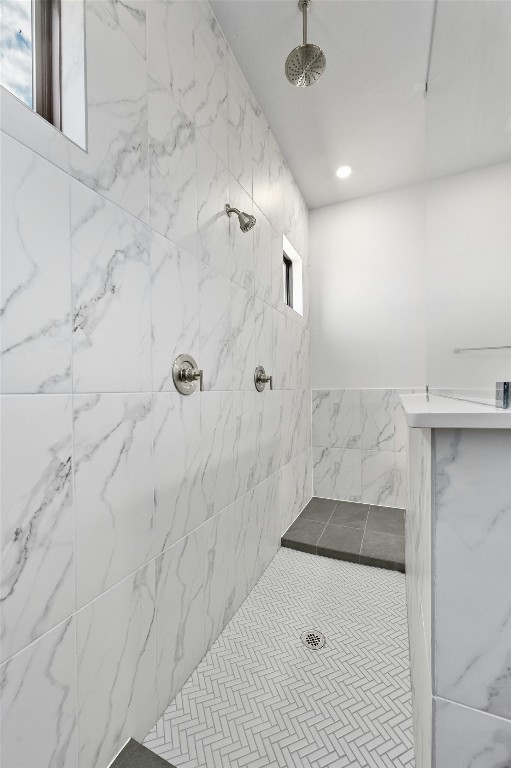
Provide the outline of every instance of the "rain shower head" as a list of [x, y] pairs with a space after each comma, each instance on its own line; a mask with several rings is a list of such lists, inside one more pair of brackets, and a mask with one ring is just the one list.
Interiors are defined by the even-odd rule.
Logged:
[[321, 76], [325, 70], [326, 66], [326, 58], [324, 53], [320, 47], [316, 45], [307, 43], [307, 15], [311, 0], [299, 0], [298, 6], [303, 15], [303, 44], [298, 46], [291, 51], [286, 60], [285, 67], [285, 72], [288, 80], [294, 85], [298, 87], [306, 87], [315, 83]]
[[235, 213], [238, 217], [240, 227], [241, 231], [245, 233], [249, 231], [253, 228], [256, 223], [256, 218], [252, 215], [248, 214], [244, 212], [240, 212], [237, 208], [232, 207], [228, 204], [226, 204], [225, 209], [226, 214], [230, 217], [232, 213]]

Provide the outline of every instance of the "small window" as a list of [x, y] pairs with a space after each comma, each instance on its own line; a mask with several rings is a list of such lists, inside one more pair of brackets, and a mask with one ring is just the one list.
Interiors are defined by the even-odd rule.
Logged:
[[292, 262], [284, 251], [283, 256], [283, 288], [284, 294], [283, 298], [286, 305], [293, 308], [293, 285]]
[[0, 84], [26, 105], [79, 145], [85, 148], [85, 71], [84, 16], [83, 0], [2, 0], [2, 22], [0, 28]]

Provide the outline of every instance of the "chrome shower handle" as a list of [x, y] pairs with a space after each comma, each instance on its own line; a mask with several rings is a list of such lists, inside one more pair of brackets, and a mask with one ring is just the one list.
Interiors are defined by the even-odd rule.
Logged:
[[268, 382], [270, 385], [270, 390], [274, 389], [273, 388], [273, 380], [271, 375], [266, 374], [265, 369], [261, 366], [257, 366], [255, 370], [254, 377], [254, 381], [257, 391], [262, 392]]
[[203, 370], [199, 368], [194, 358], [190, 355], [186, 354], [182, 354], [177, 357], [173, 363], [172, 374], [175, 387], [182, 395], [189, 395], [196, 391], [198, 382], [200, 391], [203, 391]]

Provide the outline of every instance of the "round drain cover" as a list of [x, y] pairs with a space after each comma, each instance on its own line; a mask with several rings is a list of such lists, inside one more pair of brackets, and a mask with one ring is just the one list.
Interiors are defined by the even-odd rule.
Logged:
[[309, 629], [302, 633], [301, 638], [304, 645], [313, 650], [318, 650], [325, 645], [325, 637], [321, 631], [314, 629]]

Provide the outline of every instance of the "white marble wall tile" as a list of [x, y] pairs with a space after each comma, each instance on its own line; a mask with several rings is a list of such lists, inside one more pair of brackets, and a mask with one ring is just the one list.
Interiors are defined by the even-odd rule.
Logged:
[[0, 562], [1, 588], [0, 661], [4, 661], [74, 612], [74, 530], [72, 500], [71, 455], [71, 396], [9, 396], [3, 398], [1, 427], [2, 457], [1, 516], [2, 544]]
[[315, 447], [331, 447], [331, 430], [332, 426], [331, 405], [331, 390], [312, 390], [311, 396], [312, 398], [312, 445]]
[[435, 632], [436, 642], [435, 665], [437, 694], [469, 706], [511, 719], [511, 683], [510, 660], [511, 637], [509, 584], [511, 577], [511, 561], [509, 557], [509, 543], [511, 536], [511, 490], [509, 482], [509, 469], [511, 465], [511, 436], [507, 430], [489, 430], [482, 435], [478, 430], [437, 430], [435, 434], [436, 461], [435, 476], [435, 581], [443, 586], [435, 595]]
[[107, 764], [130, 737], [141, 741], [156, 720], [156, 636], [154, 623], [154, 563], [149, 563], [78, 612], [77, 621], [79, 744], [79, 768], [96, 768]]
[[152, 228], [192, 254], [197, 254], [197, 181], [195, 129], [193, 121], [173, 97], [170, 91], [153, 78], [149, 76], [148, 83], [149, 184], [149, 222]]
[[299, 253], [304, 253], [304, 249], [301, 235], [301, 228], [300, 219], [302, 212], [300, 197], [298, 189], [290, 170], [285, 162], [283, 175], [284, 187], [284, 232], [292, 244]]
[[274, 338], [273, 330], [274, 316], [274, 310], [269, 305], [255, 297], [254, 307], [255, 313], [255, 359], [256, 365], [263, 365], [267, 374], [273, 375], [274, 369], [274, 352], [273, 348]]
[[258, 394], [254, 387], [252, 391], [232, 392], [233, 408], [233, 443], [231, 447], [233, 464], [232, 470], [233, 498], [238, 498], [254, 487], [256, 482], [257, 470], [256, 444], [257, 440], [257, 424]]
[[234, 500], [233, 459], [234, 429], [233, 396], [231, 392], [204, 392], [200, 395], [201, 405], [202, 478], [202, 488], [205, 505], [205, 515], [206, 519], [211, 517], [217, 512], [224, 508]]
[[86, 64], [84, 55], [85, 47], [85, 17], [84, 2], [70, 1], [60, 3], [60, 70], [61, 74], [60, 91], [60, 128], [64, 135], [84, 149], [87, 145], [86, 92], [85, 72]]
[[293, 324], [291, 320], [278, 311], [274, 316], [274, 336], [275, 340], [274, 345], [275, 362], [274, 381], [274, 386], [279, 389], [288, 389], [290, 384], [291, 352]]
[[[395, 424], [394, 447], [395, 452], [407, 452], [408, 448], [408, 429], [404, 412], [399, 395], [396, 390], [395, 397], [395, 412], [394, 416]], [[404, 394], [406, 390], [398, 390]]]
[[313, 467], [313, 481], [314, 495], [319, 497], [330, 498], [334, 498], [334, 491], [332, 479], [332, 467], [331, 462], [330, 449], [326, 447], [320, 448], [312, 447]]
[[252, 141], [253, 199], [256, 206], [269, 218], [271, 209], [270, 192], [270, 135], [268, 125], [264, 116], [261, 110], [252, 98]]
[[151, 278], [149, 229], [90, 189], [73, 181], [71, 187], [71, 246], [73, 301], [73, 378], [75, 391], [85, 392], [150, 390], [151, 385], [151, 349], [150, 284]]
[[78, 768], [77, 751], [76, 672], [75, 627], [74, 617], [62, 623], [0, 667], [0, 689], [2, 697], [2, 714], [0, 732], [0, 763], [5, 768]]
[[330, 395], [331, 417], [331, 443], [332, 447], [355, 449], [361, 447], [361, 413], [360, 390], [354, 389], [345, 389], [343, 390], [332, 390]]
[[394, 473], [394, 456], [393, 452], [387, 451], [362, 451], [362, 502], [377, 505], [395, 507]]
[[334, 493], [333, 498], [358, 502], [367, 500], [362, 497], [362, 457], [360, 449], [336, 448], [330, 448], [331, 464], [331, 474]]
[[361, 389], [361, 420], [362, 436], [361, 447], [365, 450], [394, 451], [394, 431], [395, 391], [388, 389]]
[[267, 219], [261, 211], [254, 204], [253, 213], [257, 218], [257, 223], [254, 229], [254, 259], [255, 281], [255, 292], [257, 296], [266, 302], [271, 303], [272, 297], [272, 261], [271, 238], [271, 227]]
[[282, 467], [280, 480], [281, 484], [281, 532], [284, 533], [298, 516], [304, 507], [306, 503], [305, 499], [309, 500], [308, 488], [309, 484], [308, 480], [307, 463], [310, 457], [309, 451], [297, 457]]
[[222, 631], [234, 613], [235, 585], [235, 564], [236, 560], [235, 545], [235, 531], [234, 516], [236, 511], [234, 505], [230, 505], [206, 523], [204, 527], [204, 548], [205, 632], [206, 644], [209, 648]]
[[284, 160], [278, 145], [270, 130], [269, 137], [269, 162], [270, 184], [270, 220], [272, 225], [279, 234], [282, 234], [284, 227]]
[[271, 391], [267, 388], [262, 393], [258, 393], [255, 402], [256, 434], [256, 444], [255, 453], [256, 461], [255, 482], [260, 483], [280, 468], [280, 448], [281, 444], [280, 421], [278, 409], [279, 401], [279, 393]]
[[[115, 21], [143, 56], [145, 57], [146, 53], [146, 0], [101, 0], [105, 7], [113, 17]], [[147, 5], [150, 7], [156, 0], [151, 0]]]
[[283, 241], [282, 234], [272, 226], [271, 229], [271, 240], [270, 244], [271, 250], [271, 268], [272, 274], [271, 303], [275, 308], [279, 308], [283, 300]]
[[14, 138], [22, 144], [64, 171], [69, 173], [69, 150], [70, 144], [67, 138], [52, 125], [39, 115], [34, 112], [5, 88], [0, 87], [0, 129], [6, 134]]
[[511, 764], [511, 721], [492, 716], [483, 712], [470, 709], [453, 702], [437, 699], [435, 703], [435, 768], [504, 768]]
[[151, 395], [109, 395], [74, 396], [74, 480], [76, 541], [76, 597], [78, 607], [92, 600], [147, 561], [150, 555], [153, 538], [153, 508]]
[[254, 374], [256, 363], [255, 352], [256, 346], [255, 309], [254, 296], [232, 282], [231, 287], [231, 338], [232, 360], [232, 374], [231, 387], [235, 390], [240, 389], [255, 392], [254, 379]]
[[177, 393], [156, 393], [153, 404], [153, 449], [154, 471], [154, 538], [153, 553], [159, 554], [199, 526], [202, 521], [203, 501], [201, 483], [200, 397], [184, 397]]
[[0, 134], [1, 165], [2, 215], [1, 248], [2, 252], [1, 285], [1, 383], [3, 392], [29, 393], [71, 391], [71, 308], [69, 252], [69, 181], [66, 175], [5, 134]]
[[194, 49], [195, 3], [176, 0], [150, 0], [147, 4], [147, 63], [149, 68], [162, 84], [169, 88], [177, 102], [190, 113], [194, 112], [193, 92], [195, 80]]
[[194, 36], [195, 64], [195, 77], [194, 100], [196, 126], [225, 164], [228, 165], [228, 120], [227, 97], [227, 46], [222, 32], [214, 16], [208, 3], [197, 3], [197, 15]]
[[[242, 232], [239, 225], [238, 217], [233, 213], [229, 219], [230, 264], [231, 272], [231, 279], [246, 290], [253, 292], [255, 283], [254, 272], [254, 228], [248, 232]], [[229, 175], [229, 201], [230, 205], [252, 216], [253, 210], [252, 200], [232, 175]]]
[[157, 662], [157, 692], [158, 716], [160, 716], [198, 664], [207, 649], [205, 637], [204, 621], [205, 613], [203, 568], [204, 528], [200, 528], [173, 546], [156, 559], [155, 567], [156, 579], [156, 640]]
[[228, 53], [228, 93], [229, 169], [232, 174], [250, 196], [252, 195], [252, 110], [250, 101], [251, 95], [249, 86], [233, 54], [229, 48]]
[[231, 282], [221, 274], [201, 263], [199, 267], [199, 290], [200, 356], [199, 363], [204, 372], [204, 389], [228, 390], [232, 388], [233, 367], [232, 361], [231, 296]]
[[196, 258], [156, 233], [151, 234], [151, 294], [152, 316], [152, 365], [153, 391], [175, 390], [172, 378], [172, 368], [175, 357], [185, 352], [194, 356], [199, 363], [199, 318], [198, 263]]
[[407, 453], [404, 452], [394, 453], [395, 467], [394, 483], [395, 485], [395, 504], [397, 508], [407, 509]]
[[[234, 590], [232, 608], [233, 614], [237, 611], [249, 593], [254, 583], [254, 574], [257, 570], [257, 566], [263, 535], [263, 519], [260, 519], [260, 511], [255, 502], [255, 490], [253, 489], [232, 503], [232, 520], [233, 524], [232, 535], [232, 543], [235, 555], [234, 560]], [[255, 531], [251, 524], [254, 517], [259, 526]]]
[[73, 176], [114, 202], [133, 215], [146, 221], [148, 214], [148, 173], [147, 92], [146, 61], [102, 3], [86, 2], [86, 36], [88, 119], [88, 142], [87, 153], [75, 145], [70, 145], [70, 167]]
[[230, 277], [230, 221], [225, 212], [225, 206], [229, 199], [229, 176], [226, 166], [201, 135], [197, 133], [197, 218], [199, 255], [202, 261], [219, 271], [226, 277]]

